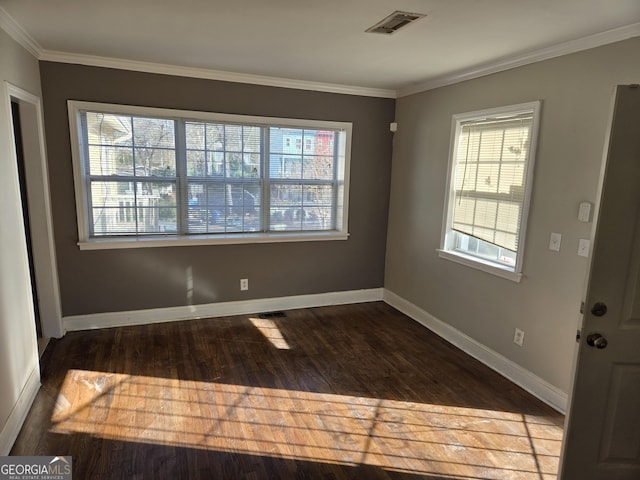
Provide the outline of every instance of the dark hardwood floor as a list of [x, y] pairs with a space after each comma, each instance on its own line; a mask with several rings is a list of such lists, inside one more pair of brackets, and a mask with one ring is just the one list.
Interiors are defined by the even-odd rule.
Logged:
[[14, 447], [11, 455], [72, 455], [74, 479], [454, 479], [539, 480], [556, 478], [564, 417], [518, 387], [382, 302], [363, 304], [287, 311], [285, 317], [240, 316], [70, 333], [48, 345], [42, 361], [42, 387]]

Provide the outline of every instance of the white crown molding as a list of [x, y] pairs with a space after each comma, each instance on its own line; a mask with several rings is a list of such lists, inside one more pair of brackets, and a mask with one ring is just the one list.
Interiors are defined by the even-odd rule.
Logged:
[[159, 74], [232, 82], [294, 89], [383, 98], [395, 98], [397, 93], [393, 90], [325, 83], [241, 73], [237, 73], [203, 68], [188, 67], [105, 57], [46, 50], [42, 50], [39, 60], [100, 67]]
[[435, 317], [409, 301], [386, 289], [384, 293], [384, 301], [390, 305], [473, 357], [560, 412], [564, 414], [567, 408], [568, 395], [564, 392], [519, 365], [468, 336]]
[[487, 63], [451, 74], [432, 79], [419, 84], [405, 87], [396, 91], [397, 98], [403, 97], [468, 80], [473, 79], [561, 56], [574, 53], [640, 36], [640, 22], [632, 24], [549, 47]]
[[549, 47], [520, 54], [487, 63], [395, 90], [318, 82], [208, 69], [122, 59], [49, 50], [45, 50], [0, 6], [0, 27], [39, 60], [144, 72], [258, 85], [351, 95], [385, 98], [399, 98], [472, 79], [569, 54], [640, 36], [640, 22], [573, 40]]
[[18, 43], [22, 46], [30, 53], [38, 59], [43, 50], [37, 41], [32, 37], [0, 6], [0, 28], [3, 30]]

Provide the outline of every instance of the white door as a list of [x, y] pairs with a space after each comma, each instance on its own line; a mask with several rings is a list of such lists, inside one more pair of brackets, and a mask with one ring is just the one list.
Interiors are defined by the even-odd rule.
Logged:
[[619, 86], [617, 90], [599, 211], [590, 273], [585, 303], [583, 327], [579, 350], [574, 388], [567, 423], [560, 480], [640, 480], [640, 87], [636, 86]]

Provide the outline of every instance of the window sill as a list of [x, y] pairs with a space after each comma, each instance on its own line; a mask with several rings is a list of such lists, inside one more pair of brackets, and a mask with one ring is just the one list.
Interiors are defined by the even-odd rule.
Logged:
[[511, 271], [505, 268], [502, 268], [490, 262], [474, 257], [457, 252], [449, 251], [438, 249], [439, 257], [448, 260], [503, 278], [518, 283], [521, 281], [522, 273]]
[[335, 232], [283, 233], [205, 235], [175, 236], [122, 237], [96, 238], [78, 242], [79, 250], [97, 250], [166, 247], [199, 246], [204, 245], [221, 245], [294, 242], [347, 240], [349, 233]]

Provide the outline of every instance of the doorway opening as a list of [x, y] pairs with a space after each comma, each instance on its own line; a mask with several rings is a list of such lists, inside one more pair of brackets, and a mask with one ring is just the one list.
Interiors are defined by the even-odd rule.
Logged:
[[59, 338], [63, 336], [62, 317], [50, 200], [49, 179], [46, 155], [42, 109], [40, 98], [5, 81], [7, 97], [11, 109], [15, 159], [18, 173], [26, 245], [35, 319], [35, 331], [37, 335], [39, 354], [43, 353], [49, 338]]
[[30, 217], [27, 193], [27, 183], [24, 152], [20, 114], [20, 106], [18, 102], [12, 100], [11, 104], [12, 118], [17, 165], [22, 208], [23, 221], [26, 243], [28, 258], [31, 287], [36, 329], [39, 351], [44, 348], [41, 346], [44, 342], [40, 315], [36, 281], [32, 239], [30, 223]]

